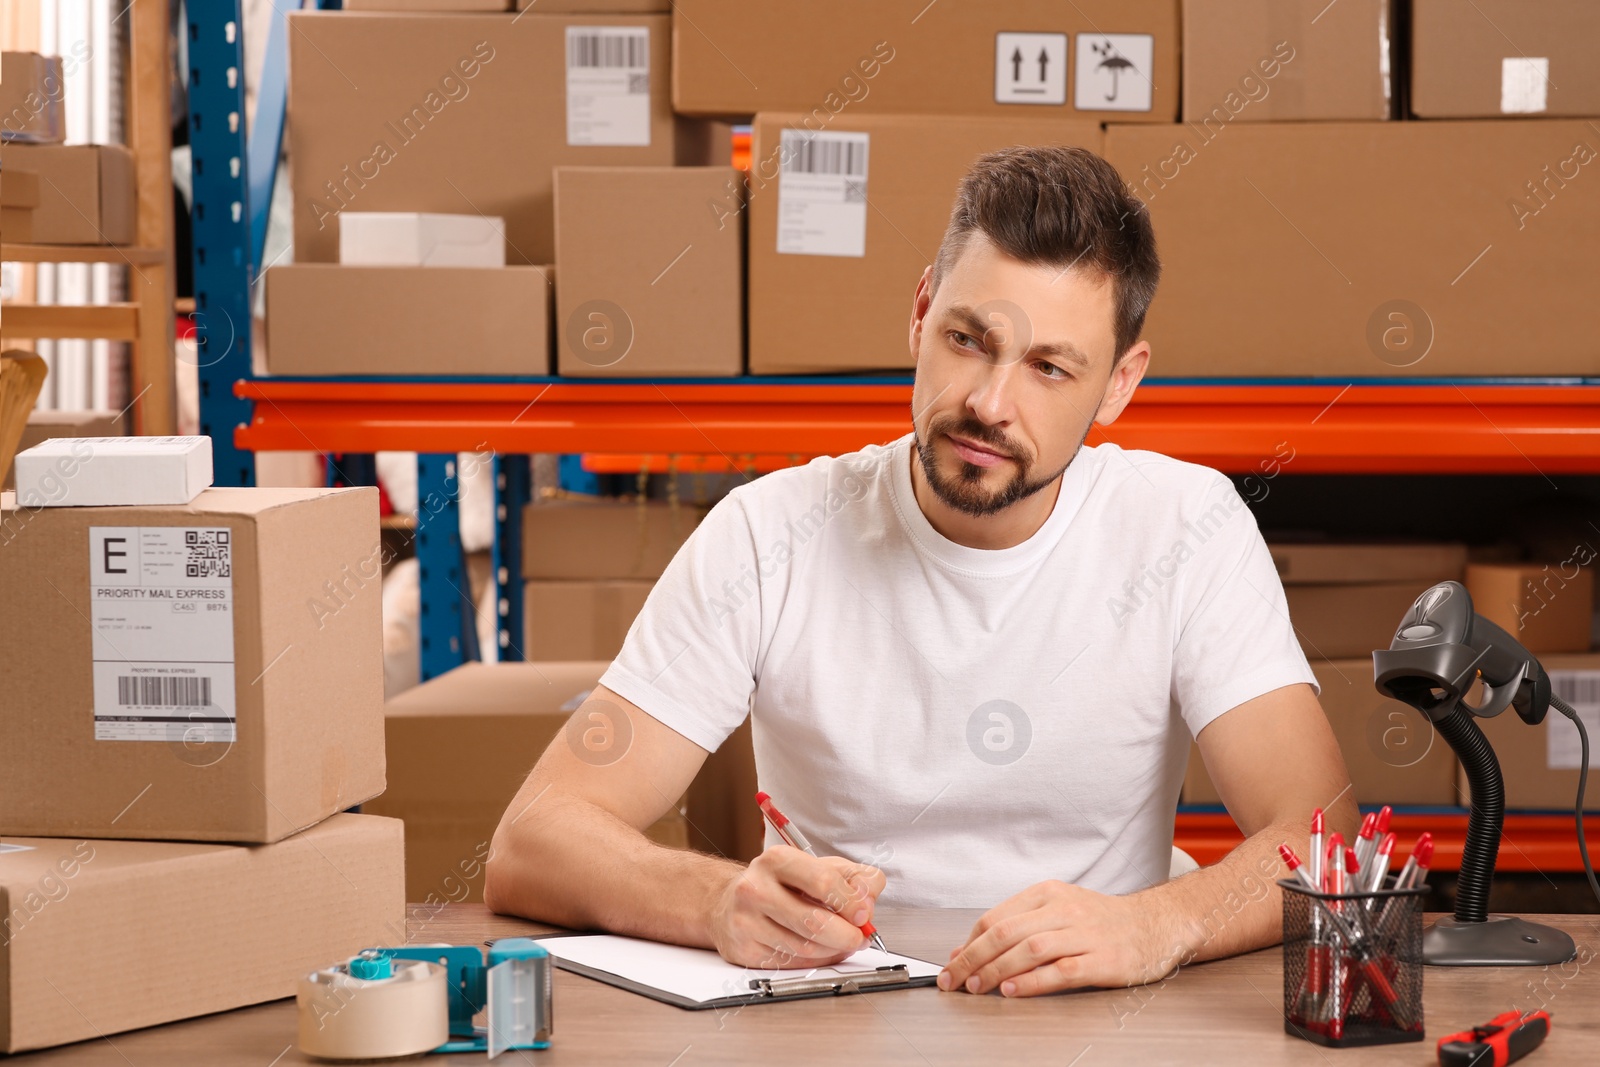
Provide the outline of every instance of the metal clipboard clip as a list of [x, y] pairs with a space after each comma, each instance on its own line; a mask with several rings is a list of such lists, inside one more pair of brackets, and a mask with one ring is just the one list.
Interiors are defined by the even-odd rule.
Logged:
[[839, 973], [831, 976], [805, 976], [789, 979], [751, 979], [750, 987], [761, 995], [776, 998], [820, 993], [851, 994], [867, 989], [908, 984], [911, 979], [906, 965], [891, 965], [869, 970]]

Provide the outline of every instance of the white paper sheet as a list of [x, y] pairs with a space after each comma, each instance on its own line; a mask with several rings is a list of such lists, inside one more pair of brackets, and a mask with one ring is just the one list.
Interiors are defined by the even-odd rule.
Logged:
[[554, 958], [589, 967], [699, 1003], [752, 995], [752, 980], [824, 977], [841, 972], [868, 970], [884, 966], [905, 965], [912, 979], [936, 976], [941, 967], [919, 960], [866, 947], [838, 965], [812, 970], [760, 970], [737, 966], [722, 959], [716, 952], [612, 935], [583, 935], [536, 939]]

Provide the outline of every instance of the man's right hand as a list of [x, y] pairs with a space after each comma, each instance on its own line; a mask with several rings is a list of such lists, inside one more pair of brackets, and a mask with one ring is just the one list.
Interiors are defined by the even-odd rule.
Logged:
[[871, 921], [876, 899], [887, 883], [882, 870], [838, 857], [817, 857], [783, 844], [767, 849], [727, 885], [712, 909], [712, 939], [719, 953], [731, 963], [759, 969], [810, 968], [838, 963], [866, 945], [867, 940], [858, 927]]

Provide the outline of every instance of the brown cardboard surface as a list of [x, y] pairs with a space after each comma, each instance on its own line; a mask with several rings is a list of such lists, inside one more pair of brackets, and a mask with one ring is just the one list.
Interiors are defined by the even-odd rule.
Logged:
[[8, 145], [13, 141], [41, 144], [59, 144], [65, 132], [63, 101], [64, 80], [61, 57], [28, 52], [7, 51], [0, 55], [0, 131], [4, 132]]
[[280, 265], [267, 270], [267, 370], [274, 374], [329, 375], [371, 374], [536, 375], [549, 373], [550, 268], [531, 266], [492, 268], [450, 267], [361, 267], [314, 263]]
[[1461, 580], [1467, 560], [1467, 546], [1453, 543], [1361, 543], [1269, 541], [1268, 547], [1279, 576], [1285, 585], [1314, 584], [1360, 584], [1380, 582], [1411, 581], [1430, 583], [1447, 580]]
[[619, 653], [627, 633], [650, 593], [654, 580], [621, 579], [617, 580], [533, 580], [524, 584], [525, 646], [527, 655], [533, 660], [612, 659]]
[[0, 207], [0, 236], [6, 243], [31, 243], [33, 239], [33, 210], [29, 208]]
[[[349, 11], [415, 12], [503, 12], [513, 9], [512, 0], [344, 0], [343, 9]], [[540, 10], [546, 10], [541, 3]]]
[[556, 365], [560, 375], [581, 377], [736, 376], [743, 366], [743, 289], [742, 212], [723, 218], [706, 207], [738, 196], [738, 171], [725, 167], [563, 167], [555, 169], [556, 285]]
[[696, 504], [595, 498], [553, 500], [526, 505], [523, 517], [523, 576], [528, 579], [581, 580], [658, 577], [708, 509]]
[[1349, 0], [1329, 6], [1325, 0], [1183, 0], [1182, 117], [1187, 122], [1213, 121], [1220, 128], [1233, 121], [1340, 120], [1382, 120], [1394, 117], [1394, 0]]
[[543, 14], [574, 13], [633, 13], [670, 12], [672, 0], [518, 0], [514, 6], [521, 10], [534, 9]]
[[[847, 114], [827, 129], [868, 134], [867, 203], [864, 257], [778, 253], [781, 130], [807, 128], [803, 114], [760, 114], [754, 122], [749, 194], [749, 370], [753, 375], [910, 368], [913, 364], [907, 341], [907, 325], [917, 282], [935, 257], [949, 218], [958, 184], [979, 155], [1019, 144], [1068, 144], [1100, 149], [1102, 138], [1098, 125], [1041, 116], [1020, 116], [1014, 110], [996, 118]], [[818, 343], [817, 323], [827, 322], [827, 343]]]
[[32, 242], [42, 244], [126, 244], [134, 240], [135, 200], [132, 153], [121, 145], [40, 145], [7, 143], [3, 157], [7, 173], [13, 169], [38, 174], [40, 183], [39, 202], [32, 216]]
[[[553, 262], [551, 167], [562, 165], [667, 165], [675, 162], [677, 129], [668, 99], [669, 25], [665, 15], [464, 15], [295, 12], [291, 16], [289, 130], [295, 204], [295, 253], [299, 263], [337, 261], [339, 210], [469, 212], [505, 218], [508, 263], [537, 265]], [[581, 25], [649, 27], [650, 33], [650, 144], [646, 146], [567, 146], [566, 28]], [[419, 108], [426, 120], [403, 125]]]
[[[211, 488], [183, 506], [19, 509], [8, 492], [0, 502], [0, 604], [28, 606], [0, 614], [0, 732], [10, 743], [0, 778], [0, 833], [269, 843], [381, 793], [384, 777], [377, 495], [375, 490]], [[90, 526], [225, 526], [231, 530], [237, 741], [232, 744], [95, 740], [88, 557]]]
[[[1600, 151], [1600, 135], [1584, 121], [1244, 124], [1208, 137], [1192, 127], [1110, 126], [1105, 152], [1150, 208], [1165, 270], [1144, 331], [1152, 346], [1151, 376], [1310, 375], [1408, 376], [1600, 374], [1600, 350], [1587, 309], [1592, 283], [1591, 247], [1600, 236], [1600, 198], [1582, 191]], [[1528, 188], [1529, 181], [1549, 183], [1540, 200]]]
[[1350, 584], [1284, 584], [1288, 611], [1305, 654], [1311, 661], [1367, 656], [1374, 650], [1388, 648], [1401, 621], [1417, 597], [1435, 583], [1428, 580]]
[[[607, 667], [607, 662], [469, 663], [399, 695], [385, 705], [389, 772], [386, 792], [363, 806], [363, 812], [403, 819], [406, 825], [406, 888], [408, 901], [432, 904], [482, 900], [482, 863], [489, 855], [493, 834], [516, 792], [551, 740], [557, 737]], [[655, 841], [674, 847], [687, 847], [687, 830], [682, 812], [675, 808], [645, 832]]]
[[1548, 71], [1542, 86], [1546, 106], [1536, 114], [1551, 116], [1589, 116], [1600, 114], [1600, 6], [1586, 0], [1411, 0], [1411, 46], [1410, 109], [1416, 117], [1501, 117], [1504, 58], [1536, 57], [1548, 59]]
[[[18, 453], [46, 440], [65, 437], [87, 437], [122, 436], [127, 432], [122, 413], [107, 411], [35, 411], [29, 415], [17, 448]], [[14, 470], [7, 468], [0, 490], [14, 489]]]
[[339, 814], [277, 844], [253, 847], [62, 838], [7, 838], [29, 850], [6, 853], [0, 867], [0, 915], [5, 923], [0, 948], [0, 1047], [7, 1052], [48, 1047], [292, 996], [298, 977], [371, 946], [401, 944], [406, 940], [401, 824], [367, 815]]
[[[1362, 804], [1455, 804], [1455, 755], [1446, 742], [1436, 734], [1426, 717], [1408, 706], [1380, 695], [1374, 687], [1371, 658], [1327, 661], [1312, 664], [1321, 689], [1320, 700], [1350, 773], [1355, 799]], [[1195, 745], [1191, 753], [1182, 793], [1184, 804], [1220, 804], [1219, 797]]]
[[[1551, 707], [1543, 723], [1530, 727], [1511, 708], [1496, 717], [1475, 720], [1492, 746], [1500, 764], [1508, 809], [1549, 809], [1571, 814], [1575, 806], [1578, 781], [1576, 731], [1562, 714]], [[1596, 709], [1600, 702], [1600, 654], [1574, 655], [1551, 654], [1539, 657], [1547, 672], [1585, 672], [1583, 677], [1566, 683], [1552, 676], [1553, 689], [1584, 715], [1590, 742], [1590, 761], [1585, 794], [1585, 811], [1600, 811], [1600, 723]], [[1551, 766], [1551, 733], [1560, 730], [1573, 754], [1569, 767]], [[1471, 794], [1464, 771], [1458, 771], [1458, 791], [1464, 805]], [[1573, 684], [1589, 699], [1580, 703], [1574, 699]]]
[[38, 174], [24, 170], [8, 169], [0, 172], [0, 207], [32, 209], [40, 204], [40, 182]]
[[[755, 5], [746, 0], [678, 0], [673, 6], [673, 100], [676, 111], [689, 114], [748, 115], [763, 111], [815, 112], [822, 120], [871, 112], [1002, 116], [1027, 111], [1077, 119], [1170, 122], [1178, 115], [1178, 0], [993, 0], [987, 3], [929, 3], [925, 0], [771, 0]], [[1089, 84], [1102, 95], [1120, 91], [1120, 77], [1149, 79], [1150, 111], [1077, 110], [1075, 90], [1078, 38], [1102, 34], [1151, 34], [1154, 72], [1120, 69], [1117, 80], [1103, 81], [1104, 70]], [[996, 103], [997, 34], [1009, 32], [1067, 34], [1066, 103], [1057, 105]]]
[[1595, 585], [1593, 572], [1569, 560], [1562, 564], [1469, 564], [1464, 581], [1476, 612], [1504, 629], [1533, 653], [1582, 653], [1590, 650], [1591, 624], [1594, 611]]

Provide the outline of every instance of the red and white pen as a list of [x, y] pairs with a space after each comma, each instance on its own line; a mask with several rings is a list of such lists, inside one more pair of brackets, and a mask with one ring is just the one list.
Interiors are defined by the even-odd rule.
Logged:
[[1321, 892], [1323, 874], [1324, 846], [1324, 813], [1322, 808], [1316, 808], [1313, 812], [1311, 821], [1308, 856], [1309, 864], [1309, 874], [1313, 891]]
[[[787, 844], [814, 857], [818, 855], [803, 832], [779, 810], [769, 794], [763, 791], [756, 794], [756, 800], [765, 818], [782, 840]], [[858, 927], [872, 946], [881, 951], [887, 952], [886, 946], [871, 921]]]
[[1370, 892], [1381, 890], [1391, 862], [1392, 852], [1396, 843], [1396, 835], [1391, 832], [1385, 832], [1369, 865], [1370, 869], [1364, 887]]
[[1377, 813], [1369, 812], [1363, 816], [1357, 836], [1353, 844], [1356, 857], [1360, 865], [1364, 867], [1369, 863], [1372, 850], [1376, 843], [1376, 833]]

